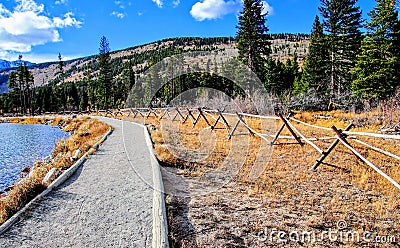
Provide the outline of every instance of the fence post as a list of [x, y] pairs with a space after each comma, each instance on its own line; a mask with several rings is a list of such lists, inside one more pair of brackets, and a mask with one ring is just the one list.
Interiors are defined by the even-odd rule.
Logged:
[[170, 119], [171, 117], [169, 114], [169, 110], [167, 107], [164, 112], [160, 117], [160, 120], [162, 120], [165, 115], [168, 115]]
[[231, 128], [229, 124], [223, 115], [223, 114], [219, 109], [218, 111], [219, 115], [229, 130]]
[[[320, 165], [333, 150], [337, 145], [340, 142], [339, 139], [336, 139], [330, 146], [327, 150], [323, 152], [321, 156], [312, 167], [310, 170], [315, 172]], [[345, 129], [345, 131], [347, 131], [351, 129], [353, 125], [351, 122]]]
[[179, 108], [177, 106], [176, 108], [177, 114], [175, 116], [172, 120], [174, 121], [177, 116], [179, 115], [181, 120], [185, 119], [184, 118], [180, 111], [179, 112]]
[[198, 108], [198, 109], [200, 113], [200, 114], [206, 122], [208, 126], [212, 126], [211, 125], [208, 120], [205, 116], [204, 113], [203, 113], [201, 108]]
[[240, 122], [240, 120], [238, 120], [235, 125], [231, 132], [228, 136], [228, 140], [230, 140], [234, 133]]
[[[284, 124], [286, 123], [283, 123], [278, 131], [275, 136], [273, 140], [270, 145], [271, 146], [273, 146], [275, 142], [276, 142], [279, 137], [279, 136], [283, 130], [286, 125]], [[290, 117], [292, 114], [292, 112], [290, 112], [287, 117], [287, 118], [291, 118]]]
[[348, 142], [343, 135], [341, 131], [340, 131], [334, 126], [332, 126], [332, 128], [336, 134], [338, 138], [338, 140], [350, 150], [351, 150], [354, 155], [359, 159], [365, 163], [373, 169], [379, 174], [385, 178], [390, 182], [397, 188], [400, 189], [400, 184], [392, 178], [386, 174], [376, 166], [364, 157], [351, 146]]
[[197, 123], [200, 119], [201, 118], [201, 114], [199, 113], [197, 117], [197, 119], [196, 117], [193, 123], [193, 127], [195, 127]]
[[242, 122], [242, 123], [248, 130], [253, 136], [254, 134], [254, 132], [248, 127], [247, 123], [243, 120], [241, 115], [240, 114], [236, 112], [236, 114], [238, 117], [240, 122]]
[[278, 115], [281, 119], [290, 132], [291, 134], [302, 147], [304, 144], [301, 140], [296, 134], [290, 126], [287, 121], [282, 115], [280, 112]]
[[186, 116], [185, 118], [184, 116], [182, 123], [184, 123], [188, 120], [190, 111], [191, 110], [187, 109], [188, 113]]
[[194, 122], [196, 119], [191, 112], [191, 111], [192, 110], [188, 109], [187, 108], [188, 114], [185, 119], [183, 123], [185, 123], [190, 116], [193, 120], [192, 123], [195, 124]]

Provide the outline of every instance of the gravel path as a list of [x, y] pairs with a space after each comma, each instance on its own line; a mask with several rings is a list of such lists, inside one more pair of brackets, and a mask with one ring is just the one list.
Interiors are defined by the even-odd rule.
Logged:
[[33, 208], [24, 215], [23, 220], [13, 226], [0, 237], [0, 247], [152, 247], [152, 205], [153, 201], [152, 176], [150, 153], [146, 145], [142, 127], [131, 123], [105, 118], [99, 118], [116, 128], [95, 154], [88, 159], [75, 174], [57, 189], [50, 193]]

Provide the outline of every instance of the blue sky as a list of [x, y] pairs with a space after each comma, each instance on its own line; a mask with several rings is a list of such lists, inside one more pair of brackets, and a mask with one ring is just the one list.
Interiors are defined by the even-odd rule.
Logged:
[[[83, 0], [0, 0], [0, 59], [16, 60], [21, 52], [24, 59], [34, 62], [56, 61], [59, 51], [65, 60], [90, 55], [97, 54], [100, 38], [103, 34], [109, 39], [111, 51], [172, 37], [191, 36], [211, 37], [218, 36], [235, 36], [237, 21], [237, 16], [242, 6], [242, 0], [99, 0], [95, 1]], [[265, 7], [269, 12], [267, 25], [270, 29], [270, 33], [279, 33], [283, 32], [294, 33], [309, 33], [315, 16], [318, 12], [319, 0], [265, 0]], [[359, 4], [365, 16], [375, 5], [375, 0], [359, 0]]]

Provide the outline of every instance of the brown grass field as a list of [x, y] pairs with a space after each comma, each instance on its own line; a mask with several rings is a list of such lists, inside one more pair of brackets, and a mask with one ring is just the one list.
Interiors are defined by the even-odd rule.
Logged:
[[51, 154], [52, 159], [48, 162], [37, 161], [27, 176], [16, 182], [11, 191], [1, 196], [0, 201], [0, 224], [4, 222], [32, 199], [46, 188], [51, 181], [45, 184], [42, 182], [45, 176], [52, 168], [56, 168], [56, 176], [60, 175], [65, 170], [69, 168], [75, 161], [70, 159], [78, 148], [82, 151], [78, 158], [91, 149], [90, 152], [94, 152], [92, 146], [98, 142], [105, 133], [109, 130], [110, 126], [100, 122], [98, 120], [85, 117], [70, 119], [60, 117], [55, 119], [41, 118], [12, 118], [8, 121], [12, 123], [29, 124], [38, 124], [51, 123], [51, 125], [58, 125], [63, 126], [64, 131], [70, 132], [70, 137], [66, 140], [60, 140]]
[[[146, 122], [150, 130], [156, 154], [163, 168], [169, 226], [169, 236], [172, 247], [353, 247], [393, 247], [400, 246], [400, 232], [399, 228], [400, 210], [399, 190], [377, 173], [353, 155], [351, 151], [340, 143], [315, 173], [308, 170], [321, 155], [308, 144], [301, 146], [292, 140], [279, 139], [277, 144], [272, 147], [256, 135], [238, 135], [228, 139], [226, 130], [220, 129], [211, 130], [203, 119], [193, 128], [192, 122], [181, 123], [150, 117], [146, 119], [137, 118], [133, 121]], [[351, 131], [362, 132], [375, 132], [383, 126], [400, 121], [396, 116], [390, 118], [379, 110], [359, 114], [332, 111], [330, 112], [303, 112], [294, 114], [294, 118], [312, 124], [329, 128], [333, 125], [343, 130], [352, 120], [355, 126]], [[400, 174], [399, 161], [365, 147], [349, 139], [350, 144], [365, 157], [398, 182], [400, 182]], [[361, 138], [365, 142], [399, 155], [400, 140]], [[258, 132], [275, 131], [281, 124], [281, 120], [264, 123], [255, 118], [246, 118], [247, 124]], [[307, 138], [333, 136], [333, 132], [316, 129], [292, 122]], [[205, 177], [207, 173], [222, 167], [227, 174], [232, 175], [228, 181], [218, 182], [222, 177]], [[325, 151], [333, 140], [319, 140], [313, 142]], [[311, 232], [315, 239], [308, 240], [295, 235], [304, 232]], [[239, 125], [237, 134], [249, 132], [243, 127]], [[229, 124], [234, 125], [236, 117], [227, 117]], [[289, 131], [285, 128], [282, 135], [289, 136]], [[279, 239], [278, 231], [287, 235]], [[215, 182], [219, 183], [218, 187], [209, 188]], [[241, 167], [234, 164], [240, 162]]]

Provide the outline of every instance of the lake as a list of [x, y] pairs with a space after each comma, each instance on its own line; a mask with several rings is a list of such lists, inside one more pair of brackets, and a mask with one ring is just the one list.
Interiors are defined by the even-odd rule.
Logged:
[[68, 133], [61, 131], [58, 127], [54, 127], [46, 125], [14, 124], [0, 124], [0, 189], [13, 185], [15, 181], [20, 177], [19, 172], [24, 168], [30, 164], [31, 168], [35, 161], [39, 161], [51, 154], [58, 140], [69, 137]]

